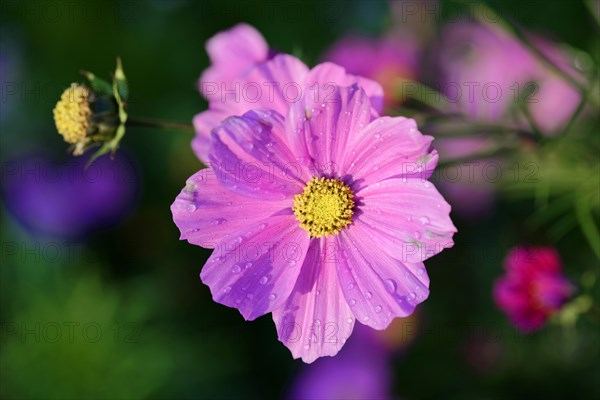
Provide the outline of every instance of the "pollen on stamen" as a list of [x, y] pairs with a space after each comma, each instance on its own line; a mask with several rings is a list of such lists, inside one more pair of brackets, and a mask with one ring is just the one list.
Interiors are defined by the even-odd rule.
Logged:
[[353, 199], [354, 195], [349, 186], [337, 179], [329, 179], [321, 177], [311, 179], [305, 187], [303, 193], [296, 195], [294, 201], [293, 210], [297, 220], [300, 222], [300, 227], [306, 230], [310, 236], [315, 238], [337, 234], [344, 228], [351, 224], [355, 203]]

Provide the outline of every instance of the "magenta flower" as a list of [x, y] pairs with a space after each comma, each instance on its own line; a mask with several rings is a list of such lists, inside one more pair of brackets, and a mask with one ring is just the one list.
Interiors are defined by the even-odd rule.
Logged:
[[383, 91], [380, 85], [371, 80], [347, 74], [342, 67], [329, 63], [319, 64], [311, 70], [301, 61], [295, 57], [285, 54], [278, 54], [272, 57], [264, 38], [252, 26], [240, 24], [227, 31], [219, 33], [208, 41], [207, 48], [212, 64], [201, 76], [199, 89], [209, 103], [209, 109], [196, 115], [193, 121], [197, 133], [192, 143], [193, 150], [201, 160], [208, 161], [209, 153], [210, 131], [224, 119], [232, 115], [241, 115], [252, 109], [271, 109], [285, 116], [292, 104], [298, 101], [307, 93], [315, 90], [317, 81], [331, 86], [323, 89], [332, 94], [335, 85], [349, 86], [355, 83], [360, 84], [369, 96], [376, 111], [381, 112], [383, 104]]
[[191, 177], [172, 206], [174, 220], [181, 232], [181, 237], [193, 244], [215, 249], [201, 272], [201, 280], [209, 286], [215, 301], [238, 309], [248, 321], [272, 311], [280, 340], [290, 349], [294, 357], [310, 362], [321, 356], [336, 354], [351, 334], [355, 320], [378, 330], [386, 328], [394, 317], [407, 317], [428, 295], [429, 280], [423, 264], [424, 260], [453, 245], [452, 236], [456, 230], [449, 217], [450, 207], [428, 180], [438, 161], [437, 152], [431, 148], [432, 137], [422, 135], [417, 129], [415, 121], [401, 117], [377, 117], [368, 94], [360, 86], [340, 87], [319, 83], [316, 89], [292, 105], [285, 119], [277, 110], [254, 111], [228, 118], [212, 131], [209, 154], [210, 166]]
[[547, 247], [517, 247], [510, 251], [505, 260], [506, 275], [496, 281], [494, 289], [494, 299], [497, 305], [506, 313], [513, 324], [521, 330], [528, 332], [540, 329], [544, 324], [549, 316], [558, 311], [571, 295], [573, 291], [573, 287], [561, 272], [561, 264], [559, 256], [555, 249]]

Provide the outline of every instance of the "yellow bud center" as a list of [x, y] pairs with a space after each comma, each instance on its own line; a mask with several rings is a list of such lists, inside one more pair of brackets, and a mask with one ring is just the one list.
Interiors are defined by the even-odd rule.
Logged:
[[328, 179], [323, 178], [314, 178], [309, 181], [305, 187], [303, 193], [296, 195], [294, 201], [293, 210], [297, 220], [300, 222], [300, 227], [308, 231], [309, 236], [318, 238], [324, 236], [334, 235], [344, 228], [352, 223], [353, 208], [355, 204], [353, 200], [354, 195], [349, 186], [337, 179]]
[[89, 124], [89, 119], [92, 113], [90, 105], [90, 90], [84, 85], [73, 83], [70, 87], [63, 92], [53, 111], [55, 124], [58, 132], [62, 135], [65, 141], [72, 144], [80, 142], [86, 137]]

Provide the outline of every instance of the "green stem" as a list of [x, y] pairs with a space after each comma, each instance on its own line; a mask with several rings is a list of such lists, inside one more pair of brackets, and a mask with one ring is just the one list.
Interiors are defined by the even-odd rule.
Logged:
[[175, 122], [133, 117], [128, 117], [126, 124], [127, 126], [136, 127], [144, 127], [165, 129], [172, 130], [177, 130], [191, 132], [195, 132], [194, 128], [192, 124], [181, 123]]
[[571, 117], [564, 129], [562, 134], [565, 135], [570, 131], [574, 124], [576, 120], [585, 107], [587, 103], [587, 94], [583, 95], [582, 94], [581, 100], [572, 116]]

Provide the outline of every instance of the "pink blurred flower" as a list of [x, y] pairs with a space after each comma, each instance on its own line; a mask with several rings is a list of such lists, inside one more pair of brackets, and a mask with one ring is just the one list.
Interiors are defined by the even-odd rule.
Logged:
[[[464, 113], [477, 120], [489, 122], [509, 122], [525, 124], [525, 120], [517, 109], [519, 102], [524, 102], [536, 122], [544, 133], [551, 135], [566, 124], [579, 103], [580, 95], [571, 85], [542, 62], [525, 46], [513, 36], [498, 25], [489, 25], [478, 23], [459, 23], [450, 25], [443, 31], [442, 38], [437, 47], [437, 62], [439, 71], [437, 83], [441, 90], [451, 101], [454, 111]], [[573, 61], [555, 44], [547, 40], [531, 35], [531, 40], [557, 66], [576, 79], [581, 79], [581, 74], [573, 67]]]
[[392, 104], [399, 99], [395, 92], [399, 92], [398, 81], [402, 79], [409, 80], [416, 79], [418, 72], [418, 54], [417, 47], [413, 41], [407, 37], [401, 38], [389, 37], [380, 39], [357, 36], [347, 36], [334, 43], [322, 59], [342, 66], [350, 73], [366, 77], [374, 80], [381, 84], [384, 90], [386, 104]]
[[554, 248], [546, 247], [516, 247], [509, 252], [505, 260], [506, 274], [497, 280], [494, 289], [494, 299], [496, 303], [508, 316], [512, 323], [522, 331], [529, 332], [540, 329], [544, 324], [549, 316], [558, 311], [573, 293], [574, 288], [562, 273], [559, 255]]
[[380, 85], [371, 80], [347, 74], [342, 67], [327, 62], [310, 70], [300, 59], [287, 54], [277, 54], [271, 58], [267, 44], [258, 31], [246, 24], [240, 24], [231, 29], [213, 36], [207, 43], [207, 48], [212, 64], [200, 77], [199, 89], [209, 103], [209, 109], [196, 115], [193, 121], [196, 131], [192, 146], [195, 152], [202, 161], [208, 161], [210, 133], [222, 120], [232, 115], [241, 115], [252, 109], [271, 109], [285, 116], [292, 104], [300, 100], [304, 94], [315, 91], [317, 82], [330, 85], [320, 89], [331, 96], [335, 85], [349, 86], [356, 82], [361, 85], [369, 96], [376, 111], [381, 112], [383, 101], [383, 91]]
[[[429, 281], [422, 261], [453, 245], [452, 237], [456, 229], [449, 217], [450, 207], [428, 180], [437, 163], [437, 152], [431, 148], [432, 137], [421, 135], [414, 120], [401, 117], [378, 117], [365, 90], [355, 84], [349, 87], [336, 86], [333, 92], [317, 91], [319, 98], [310, 93], [292, 105], [285, 118], [276, 111], [250, 111], [239, 117], [230, 117], [212, 131], [209, 155], [210, 167], [192, 176], [172, 206], [173, 217], [183, 238], [194, 244], [215, 249], [202, 271], [201, 280], [210, 287], [214, 301], [238, 309], [248, 321], [272, 311], [280, 339], [291, 351], [294, 357], [309, 363], [322, 356], [336, 354], [350, 335], [356, 320], [375, 329], [385, 329], [394, 318], [410, 315], [418, 304], [427, 298]], [[323, 64], [310, 71], [320, 88], [339, 67]]]

